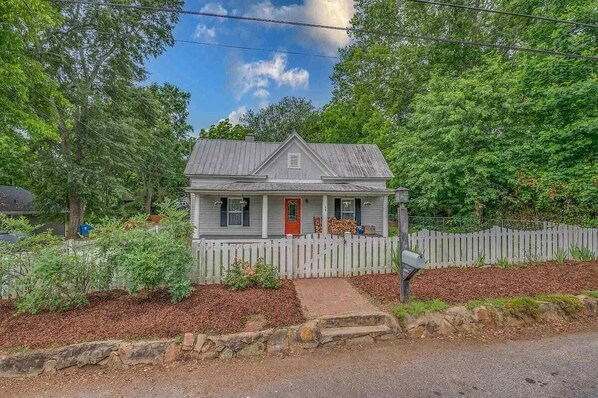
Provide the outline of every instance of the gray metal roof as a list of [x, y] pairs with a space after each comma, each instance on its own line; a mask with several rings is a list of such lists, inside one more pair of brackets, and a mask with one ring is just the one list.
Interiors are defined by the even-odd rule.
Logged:
[[[275, 151], [280, 147], [282, 143], [276, 143], [253, 141], [243, 141], [212, 139], [198, 139], [185, 169], [185, 175], [249, 176], [256, 169]], [[392, 178], [393, 176], [382, 154], [377, 146], [372, 144], [311, 144], [306, 144], [318, 155], [339, 178]]]
[[0, 186], [0, 213], [24, 214], [36, 212], [33, 206], [34, 195], [30, 192], [21, 187], [9, 186]]
[[217, 184], [188, 189], [191, 191], [208, 192], [293, 192], [344, 193], [377, 193], [386, 194], [394, 192], [383, 187], [374, 187], [342, 183], [302, 183], [272, 182], [234, 182], [236, 183]]

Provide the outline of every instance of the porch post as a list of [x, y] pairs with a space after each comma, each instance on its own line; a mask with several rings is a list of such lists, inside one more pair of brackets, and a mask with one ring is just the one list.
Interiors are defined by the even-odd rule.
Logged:
[[322, 226], [322, 234], [327, 235], [328, 233], [328, 196], [323, 194], [322, 199], [322, 218], [321, 222]]
[[199, 239], [199, 234], [200, 212], [200, 198], [199, 194], [195, 193], [193, 193], [193, 208], [192, 206], [193, 214], [194, 238], [195, 239]]
[[386, 194], [383, 198], [383, 228], [382, 233], [383, 237], [388, 237], [389, 233], [388, 229], [389, 207], [388, 197]]
[[263, 195], [262, 200], [262, 238], [265, 238], [264, 239], [268, 237], [268, 195]]

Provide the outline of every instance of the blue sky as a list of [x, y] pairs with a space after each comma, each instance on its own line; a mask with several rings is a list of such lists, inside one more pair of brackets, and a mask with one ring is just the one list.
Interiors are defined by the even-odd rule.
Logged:
[[[287, 95], [301, 96], [312, 100], [317, 107], [322, 106], [330, 99], [332, 86], [329, 78], [336, 60], [298, 55], [230, 49], [177, 42], [157, 59], [153, 59], [148, 63], [149, 81], [161, 83], [170, 82], [191, 93], [190, 114], [189, 120], [196, 132], [229, 116], [234, 123], [243, 111], [249, 109], [257, 110], [266, 104], [275, 102]], [[197, 41], [221, 44], [334, 55], [338, 55], [337, 47], [348, 44], [346, 33], [325, 30], [275, 26], [260, 23], [181, 15], [180, 21], [174, 30], [174, 39]], [[260, 0], [256, 1], [236, 0], [207, 1], [201, 0], [186, 0], [185, 9], [205, 11], [233, 15], [243, 15], [335, 25], [346, 26], [353, 12], [353, 0]]]

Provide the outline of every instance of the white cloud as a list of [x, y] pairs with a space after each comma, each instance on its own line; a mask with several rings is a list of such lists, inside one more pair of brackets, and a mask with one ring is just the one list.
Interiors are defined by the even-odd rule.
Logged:
[[288, 86], [292, 88], [307, 88], [309, 83], [309, 72], [301, 68], [295, 68], [287, 69], [287, 57], [283, 54], [276, 54], [269, 60], [263, 60], [247, 63], [240, 63], [234, 66], [233, 71], [233, 84], [238, 89], [237, 99], [254, 89], [253, 95], [263, 100], [265, 95], [270, 93], [265, 89], [273, 82], [279, 87], [284, 86]]
[[[211, 43], [217, 43], [217, 32], [215, 27], [202, 23], [198, 23], [193, 34], [193, 39], [205, 41]], [[228, 11], [222, 5], [218, 3], [211, 2], [206, 4], [201, 8], [201, 12], [206, 12], [215, 14], [219, 14], [228, 15]], [[221, 23], [225, 20], [222, 18], [217, 18]]]
[[[295, 21], [299, 21], [316, 24], [339, 26], [349, 26], [352, 17], [354, 13], [354, 0], [305, 0], [303, 4], [295, 4], [282, 6], [278, 7], [272, 4], [271, 0], [266, 0], [257, 4], [251, 6], [246, 13], [247, 16]], [[343, 47], [350, 43], [350, 39], [345, 31], [339, 31], [323, 29], [308, 28], [300, 30], [302, 37], [308, 38], [309, 44], [315, 44], [323, 51], [329, 54], [336, 54], [339, 47]]]
[[202, 7], [200, 11], [203, 12], [211, 13], [216, 14], [221, 14], [228, 15], [228, 11], [219, 3], [218, 3], [211, 2], [206, 4]]
[[253, 92], [253, 96], [259, 99], [266, 99], [269, 97], [270, 93], [268, 90], [261, 88], [263, 89], [259, 89]]
[[240, 119], [247, 111], [247, 110], [246, 106], [242, 106], [232, 111], [227, 117], [232, 125], [236, 125], [239, 124]]
[[212, 43], [217, 43], [216, 36], [216, 30], [213, 26], [212, 28], [202, 24], [198, 24], [194, 32], [193, 37], [194, 39], [206, 41]]

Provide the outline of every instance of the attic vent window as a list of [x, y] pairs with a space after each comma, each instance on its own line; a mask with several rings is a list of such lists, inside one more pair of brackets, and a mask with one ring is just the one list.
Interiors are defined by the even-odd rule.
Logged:
[[300, 153], [289, 153], [288, 156], [288, 168], [297, 169], [301, 168], [301, 158]]

